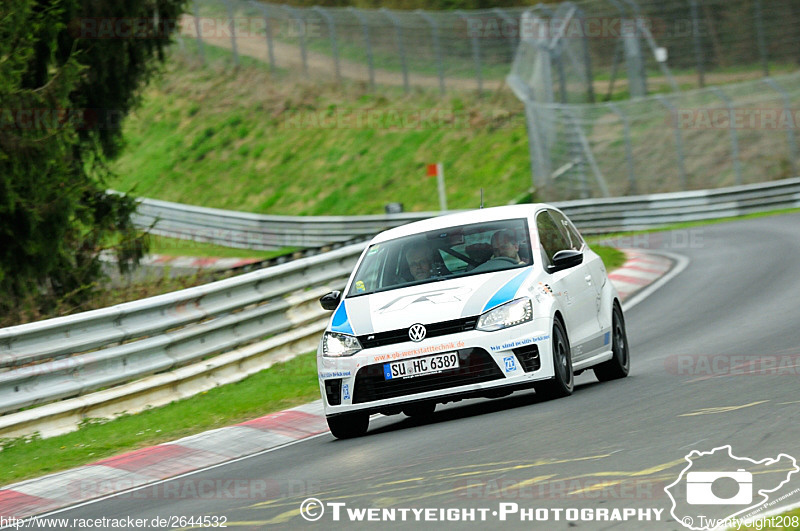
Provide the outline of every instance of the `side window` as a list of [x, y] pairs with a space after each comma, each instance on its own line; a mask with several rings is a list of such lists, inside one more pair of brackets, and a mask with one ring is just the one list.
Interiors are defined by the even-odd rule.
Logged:
[[560, 227], [564, 235], [569, 240], [569, 248], [573, 250], [580, 251], [583, 245], [583, 240], [571, 222], [562, 214], [556, 211], [550, 211], [553, 218]]
[[570, 243], [561, 229], [547, 211], [537, 214], [536, 223], [543, 254], [547, 263], [551, 264], [553, 257], [558, 251], [571, 249]]

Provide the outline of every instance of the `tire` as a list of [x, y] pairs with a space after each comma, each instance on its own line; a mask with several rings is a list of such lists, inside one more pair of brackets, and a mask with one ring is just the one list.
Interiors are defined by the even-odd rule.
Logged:
[[369, 422], [369, 415], [362, 413], [351, 413], [326, 418], [328, 426], [333, 436], [338, 439], [346, 439], [359, 437], [365, 434], [367, 430]]
[[425, 418], [430, 416], [434, 413], [436, 406], [436, 402], [422, 402], [420, 403], [410, 404], [403, 407], [402, 411], [406, 416], [414, 418]]
[[618, 304], [615, 301], [612, 313], [612, 348], [613, 358], [593, 368], [595, 374], [599, 381], [603, 382], [626, 377], [628, 375], [630, 366], [630, 356], [623, 314]]
[[534, 386], [536, 393], [541, 395], [547, 399], [554, 399], [568, 396], [572, 394], [574, 389], [574, 375], [572, 365], [569, 341], [563, 325], [559, 319], [555, 319], [551, 341], [555, 377], [545, 381]]

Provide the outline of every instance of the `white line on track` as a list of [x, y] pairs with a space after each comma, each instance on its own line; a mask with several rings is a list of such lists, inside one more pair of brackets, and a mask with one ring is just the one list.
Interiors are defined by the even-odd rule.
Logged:
[[652, 284], [642, 290], [630, 299], [626, 300], [622, 305], [623, 312], [629, 310], [644, 300], [661, 287], [679, 274], [688, 266], [690, 262], [689, 258], [685, 256], [663, 251], [654, 251], [648, 250], [649, 253], [662, 255], [675, 261], [676, 265], [664, 276]]

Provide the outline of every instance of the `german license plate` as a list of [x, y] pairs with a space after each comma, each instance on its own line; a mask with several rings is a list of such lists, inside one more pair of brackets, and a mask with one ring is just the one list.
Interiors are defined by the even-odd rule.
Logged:
[[459, 358], [457, 352], [452, 352], [426, 357], [387, 363], [384, 364], [384, 374], [385, 380], [414, 377], [428, 374], [432, 374], [459, 367]]

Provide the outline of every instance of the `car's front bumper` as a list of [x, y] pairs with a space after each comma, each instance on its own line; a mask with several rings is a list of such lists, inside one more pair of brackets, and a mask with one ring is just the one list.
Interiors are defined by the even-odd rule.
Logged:
[[[318, 352], [318, 376], [326, 415], [330, 416], [358, 411], [368, 412], [395, 411], [404, 404], [422, 401], [445, 402], [467, 397], [497, 394], [499, 390], [524, 388], [536, 381], [552, 378], [554, 376], [550, 341], [551, 319], [539, 318], [522, 325], [494, 332], [472, 331], [427, 339], [419, 343], [406, 342], [363, 350], [353, 356], [337, 358], [324, 357]], [[441, 371], [435, 374], [390, 380], [384, 379], [384, 364], [394, 361], [426, 357], [447, 352], [458, 352], [460, 368]]]

